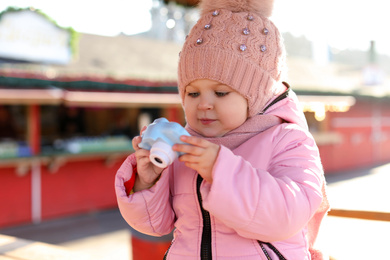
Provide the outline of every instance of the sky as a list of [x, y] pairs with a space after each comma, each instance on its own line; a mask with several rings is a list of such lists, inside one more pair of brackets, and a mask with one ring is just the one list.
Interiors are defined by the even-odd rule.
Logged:
[[[390, 24], [390, 18], [387, 14], [387, 10], [390, 4], [382, 0], [359, 1], [351, 0], [275, 0], [274, 12], [271, 18], [282, 32], [290, 32], [296, 36], [303, 36], [317, 43], [326, 44], [339, 49], [349, 49], [368, 50], [371, 40], [375, 40], [378, 53], [390, 55], [390, 38], [385, 27]], [[0, 0], [0, 12], [9, 6], [22, 7], [32, 6], [44, 12], [63, 27], [71, 27], [80, 32], [112, 36], [116, 35], [122, 32], [128, 34], [134, 34], [148, 30], [151, 24], [149, 11], [152, 5], [152, 0], [70, 0], [64, 1], [42, 0]]]
[[296, 35], [304, 35], [311, 40], [323, 42], [331, 46], [341, 49], [353, 49], [368, 50], [371, 40], [376, 41], [377, 50], [382, 53], [390, 54], [390, 37], [386, 31], [385, 26], [390, 24], [390, 17], [388, 14], [388, 9], [390, 5], [387, 1], [377, 0], [363, 1], [347, 0], [275, 0], [275, 6], [273, 15], [273, 19], [281, 31], [289, 31]]

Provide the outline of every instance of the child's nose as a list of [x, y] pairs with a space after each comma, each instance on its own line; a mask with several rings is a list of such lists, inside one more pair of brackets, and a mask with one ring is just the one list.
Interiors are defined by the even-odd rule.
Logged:
[[200, 100], [199, 104], [198, 105], [198, 109], [203, 110], [209, 110], [213, 108], [213, 102], [210, 98], [204, 97], [203, 96]]

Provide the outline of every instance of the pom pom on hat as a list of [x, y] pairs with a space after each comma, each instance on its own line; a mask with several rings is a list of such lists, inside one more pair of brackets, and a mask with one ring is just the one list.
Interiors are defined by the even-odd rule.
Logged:
[[199, 6], [201, 10], [201, 15], [217, 9], [225, 9], [229, 10], [233, 12], [249, 12], [269, 18], [271, 16], [273, 8], [274, 0], [204, 0], [200, 2]]
[[200, 5], [201, 11], [201, 16], [197, 23], [191, 30], [183, 46], [180, 56], [178, 70], [178, 81], [179, 93], [184, 104], [185, 87], [196, 79], [209, 79], [217, 81], [230, 87], [247, 99], [249, 111], [249, 118], [262, 112], [268, 102], [273, 99], [282, 86], [281, 82], [284, 77], [285, 65], [285, 51], [281, 36], [276, 26], [267, 18], [272, 12], [273, 0], [203, 0]]

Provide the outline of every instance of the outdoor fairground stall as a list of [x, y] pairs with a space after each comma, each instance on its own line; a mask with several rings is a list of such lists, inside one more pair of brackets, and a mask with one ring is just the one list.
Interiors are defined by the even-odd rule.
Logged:
[[[162, 116], [170, 120], [185, 124], [176, 86], [177, 63], [181, 45], [177, 43], [135, 36], [120, 35], [115, 37], [108, 37], [77, 33], [67, 28], [61, 28], [43, 14], [35, 10], [11, 10], [0, 15], [0, 197], [0, 227], [29, 223], [38, 223], [43, 220], [117, 207], [113, 184], [114, 175], [124, 158], [132, 151], [131, 138], [139, 133], [139, 128]], [[288, 60], [289, 72], [289, 82], [301, 101], [311, 131], [319, 146], [326, 175], [339, 171], [376, 165], [390, 160], [390, 104], [386, 81], [373, 84], [363, 81], [362, 70], [330, 62], [323, 64], [304, 57], [290, 55]], [[25, 24], [31, 25], [28, 31]]]

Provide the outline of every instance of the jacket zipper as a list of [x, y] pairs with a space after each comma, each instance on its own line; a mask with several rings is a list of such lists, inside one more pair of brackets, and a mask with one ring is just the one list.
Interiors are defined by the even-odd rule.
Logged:
[[170, 249], [172, 245], [172, 241], [169, 247], [165, 253], [163, 259], [164, 260], [166, 260]]
[[276, 255], [277, 255], [279, 260], [287, 260], [271, 243], [266, 243], [259, 241], [258, 242], [263, 252], [267, 258], [267, 260], [272, 260], [264, 246], [265, 243]]
[[268, 105], [260, 114], [264, 114], [266, 111], [267, 110], [272, 106], [278, 102], [288, 97], [289, 93], [291, 89], [291, 87], [287, 84], [289, 83], [284, 82], [283, 83], [287, 88], [287, 90], [281, 94]]
[[[203, 224], [202, 237], [201, 243], [200, 260], [212, 260], [211, 239], [211, 225], [210, 216], [209, 212], [204, 209], [203, 206], [202, 199], [200, 191], [200, 187], [203, 180], [203, 179], [198, 173], [197, 180], [197, 188], [196, 186], [197, 196], [202, 215], [203, 220]], [[163, 259], [166, 260], [171, 246], [173, 245], [171, 243], [171, 245], [166, 252]]]
[[209, 212], [204, 209], [203, 206], [202, 199], [200, 191], [200, 187], [203, 180], [203, 179], [198, 173], [197, 182], [197, 194], [198, 200], [202, 215], [203, 220], [203, 224], [202, 237], [201, 244], [200, 259], [203, 260], [212, 260], [211, 238], [211, 225], [210, 216]]
[[[202, 199], [200, 191], [201, 183], [203, 182], [203, 178], [198, 174], [197, 179], [197, 194], [198, 200], [202, 215], [203, 221], [203, 225], [201, 245], [200, 258], [202, 260], [212, 260], [211, 237], [211, 225], [210, 216], [209, 212], [204, 209], [203, 206]], [[272, 260], [270, 257], [263, 244], [265, 244], [274, 252], [278, 255], [279, 260], [287, 260], [271, 243], [266, 243], [259, 241], [258, 242], [261, 248], [268, 260]], [[164, 259], [166, 259], [166, 253]]]

